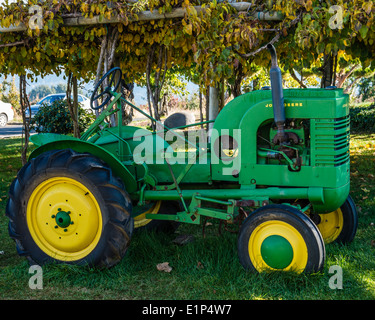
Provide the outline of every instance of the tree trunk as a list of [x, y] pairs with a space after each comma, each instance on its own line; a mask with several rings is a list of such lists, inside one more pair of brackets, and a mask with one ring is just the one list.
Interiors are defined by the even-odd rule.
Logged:
[[[206, 102], [205, 106], [206, 112], [206, 121], [210, 120], [209, 119], [209, 108], [210, 100], [209, 87], [207, 88], [206, 86], [205, 91], [205, 98]], [[210, 130], [209, 129], [209, 124], [207, 124], [206, 127], [206, 131]]]
[[[203, 122], [203, 108], [202, 110], [203, 106], [202, 107], [203, 101], [202, 92], [203, 91], [199, 90], [199, 104], [200, 118], [200, 122]], [[203, 123], [201, 126], [202, 130], [203, 128]]]
[[244, 76], [243, 72], [243, 68], [241, 63], [239, 63], [237, 68], [235, 71], [235, 78], [234, 83], [231, 87], [231, 90], [234, 97], [237, 97], [241, 95], [241, 84]]
[[334, 85], [335, 73], [334, 67], [335, 65], [335, 57], [336, 57], [337, 60], [337, 56], [332, 56], [334, 55], [331, 53], [324, 56], [324, 63], [322, 68], [321, 68], [323, 75], [322, 74], [321, 84], [321, 88], [325, 88]]
[[[66, 95], [67, 93], [67, 102], [70, 115], [73, 122], [73, 127], [74, 137], [79, 138], [80, 138], [79, 122], [78, 111], [78, 89], [77, 78], [72, 75], [72, 73], [71, 72], [68, 78], [67, 89]], [[72, 99], [73, 96], [73, 101]]]
[[[115, 50], [117, 45], [119, 34], [117, 27], [109, 27], [107, 34], [103, 37], [101, 45], [101, 52], [99, 58], [96, 72], [96, 76], [94, 86], [99, 82], [100, 78], [110, 70], [115, 60]], [[116, 120], [114, 115], [111, 115], [110, 122], [112, 127], [116, 125]], [[95, 110], [96, 117], [98, 117], [100, 110]], [[106, 81], [104, 81], [103, 85], [104, 89], [107, 85]], [[93, 102], [97, 107], [98, 102]]]
[[[160, 115], [159, 102], [161, 98], [161, 93], [163, 85], [164, 85], [167, 68], [167, 61], [168, 55], [167, 48], [163, 45], [159, 45], [159, 50], [156, 65], [156, 71], [153, 72], [153, 84], [151, 77], [155, 55], [156, 44], [152, 44], [151, 48], [147, 57], [146, 72], [147, 94], [148, 103], [150, 115], [152, 116], [152, 110], [153, 108], [154, 117], [158, 122], [160, 119]], [[156, 128], [156, 124], [152, 122], [152, 126], [155, 131]]]
[[30, 103], [28, 99], [28, 97], [26, 93], [26, 76], [21, 74], [20, 79], [19, 89], [20, 93], [20, 100], [21, 110], [25, 135], [24, 136], [21, 155], [22, 165], [25, 165], [27, 162], [27, 152], [29, 143], [30, 131], [30, 126], [29, 128], [30, 121], [27, 121], [25, 113], [25, 112], [28, 107], [30, 118], [31, 120], [31, 112]]

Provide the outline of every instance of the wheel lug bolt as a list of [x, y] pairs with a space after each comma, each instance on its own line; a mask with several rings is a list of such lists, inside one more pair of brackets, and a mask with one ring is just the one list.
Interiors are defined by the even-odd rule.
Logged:
[[57, 229], [59, 227], [57, 225], [53, 228]]
[[65, 229], [64, 228], [64, 232], [67, 232], [69, 230]]
[[52, 215], [51, 218], [53, 219], [57, 216], [54, 215]]

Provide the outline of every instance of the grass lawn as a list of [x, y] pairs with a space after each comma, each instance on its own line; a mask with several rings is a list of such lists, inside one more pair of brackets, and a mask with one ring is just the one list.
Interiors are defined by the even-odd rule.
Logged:
[[[24, 258], [18, 256], [13, 240], [9, 238], [7, 229], [8, 219], [5, 215], [8, 188], [21, 166], [20, 155], [21, 139], [0, 139], [0, 299], [134, 299], [138, 300], [155, 299], [175, 299], [182, 300], [199, 299], [220, 299], [243, 300], [249, 299], [322, 300], [339, 299], [352, 300], [371, 300], [375, 298], [375, 134], [369, 135], [352, 134], [351, 157], [352, 185], [351, 194], [358, 207], [359, 213], [359, 225], [356, 237], [351, 245], [343, 246], [332, 244], [326, 246], [327, 257], [324, 271], [318, 274], [302, 275], [274, 273], [270, 274], [252, 274], [244, 271], [237, 258], [237, 235], [224, 230], [219, 237], [217, 223], [206, 227], [206, 237], [202, 237], [202, 228], [197, 226], [183, 225], [178, 229], [178, 234], [192, 234], [195, 240], [183, 246], [178, 246], [172, 242], [176, 235], [136, 233], [132, 239], [132, 243], [126, 256], [118, 265], [109, 270], [100, 271], [93, 269], [63, 265], [49, 265], [43, 267], [43, 290], [31, 290], [28, 285], [30, 277], [28, 264]], [[329, 267], [339, 265], [343, 271], [343, 289], [330, 290], [329, 281], [334, 274], [329, 272]], [[172, 268], [170, 273], [158, 271], [156, 265], [167, 261]]]

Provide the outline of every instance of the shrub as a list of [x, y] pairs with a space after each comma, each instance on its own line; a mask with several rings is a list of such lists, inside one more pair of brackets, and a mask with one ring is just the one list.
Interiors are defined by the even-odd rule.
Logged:
[[[38, 133], [49, 133], [68, 134], [73, 132], [73, 121], [72, 121], [66, 100], [58, 100], [49, 105], [42, 105], [34, 117], [31, 121], [30, 126], [33, 129]], [[80, 132], [85, 131], [91, 124], [95, 119], [95, 115], [85, 110], [79, 106], [79, 120], [78, 118]]]
[[351, 130], [357, 132], [367, 132], [371, 131], [374, 132], [375, 130], [375, 104], [368, 106], [355, 106], [350, 108], [351, 126]]

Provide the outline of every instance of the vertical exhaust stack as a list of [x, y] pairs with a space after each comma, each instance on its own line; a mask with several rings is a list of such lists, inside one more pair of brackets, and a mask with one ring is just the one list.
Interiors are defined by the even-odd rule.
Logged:
[[268, 44], [267, 47], [271, 55], [271, 64], [270, 75], [272, 95], [272, 100], [274, 116], [275, 123], [277, 127], [278, 131], [276, 135], [273, 140], [273, 143], [277, 144], [281, 144], [287, 142], [288, 137], [284, 130], [285, 122], [285, 113], [283, 92], [282, 83], [282, 77], [280, 68], [278, 67], [276, 51], [272, 44]]

